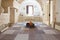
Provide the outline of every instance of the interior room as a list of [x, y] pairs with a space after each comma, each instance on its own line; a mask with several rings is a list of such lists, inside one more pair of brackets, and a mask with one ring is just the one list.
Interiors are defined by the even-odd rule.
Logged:
[[0, 40], [60, 40], [60, 0], [0, 0]]

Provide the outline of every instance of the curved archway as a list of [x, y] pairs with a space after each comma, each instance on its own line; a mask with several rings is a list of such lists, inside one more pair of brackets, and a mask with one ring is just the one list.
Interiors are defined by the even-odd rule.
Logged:
[[33, 15], [34, 16], [42, 16], [43, 15], [41, 5], [35, 0], [31, 1], [27, 0], [28, 1], [24, 0], [21, 4], [19, 8], [20, 15], [21, 13], [23, 16], [27, 16], [26, 9], [27, 4], [28, 5], [32, 5], [33, 7], [33, 12], [34, 10]]
[[[16, 15], [15, 19], [18, 19], [16, 21], [17, 23], [20, 19], [20, 16], [27, 16], [26, 9], [27, 4], [28, 5], [32, 5], [33, 6], [33, 10], [34, 10], [33, 16], [36, 16], [37, 18], [37, 16], [41, 18], [43, 17], [42, 8], [40, 4], [37, 0], [24, 0], [20, 5], [19, 3], [19, 7], [17, 4], [18, 8], [15, 6], [14, 7], [18, 9], [17, 15]], [[16, 0], [16, 2], [17, 2], [17, 1]]]

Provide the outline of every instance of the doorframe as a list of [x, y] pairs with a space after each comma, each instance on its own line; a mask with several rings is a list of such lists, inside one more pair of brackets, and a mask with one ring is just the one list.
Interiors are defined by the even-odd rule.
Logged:
[[34, 9], [33, 5], [27, 5], [26, 8], [26, 14], [28, 14], [28, 7], [31, 6], [32, 6], [32, 11], [33, 9], [32, 14], [34, 13]]
[[[52, 28], [56, 29], [55, 28], [56, 20], [56, 0], [49, 0], [49, 16], [50, 14], [49, 19], [49, 25], [53, 27]], [[53, 21], [51, 25], [50, 24], [50, 15], [51, 17], [50, 12], [51, 8], [50, 10], [51, 1], [53, 1]]]

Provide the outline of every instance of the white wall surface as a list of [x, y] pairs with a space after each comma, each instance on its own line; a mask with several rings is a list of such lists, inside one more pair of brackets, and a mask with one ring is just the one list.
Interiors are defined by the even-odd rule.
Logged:
[[20, 13], [24, 14], [22, 15], [27, 15], [26, 10], [26, 6], [29, 5], [33, 5], [34, 11], [33, 15], [35, 16], [39, 16], [37, 15], [42, 16], [42, 9], [40, 4], [36, 1], [32, 1], [28, 0], [27, 2], [26, 0], [22, 2], [19, 9]]
[[24, 0], [20, 5], [18, 2], [14, 1], [14, 3], [13, 3], [15, 8], [16, 8], [20, 11], [18, 12], [25, 16], [27, 15], [26, 10], [26, 6], [29, 5], [33, 5], [34, 11], [33, 15], [35, 16], [39, 16], [37, 15], [42, 16], [43, 15], [41, 6], [37, 1], [33, 0]]
[[8, 24], [9, 22], [9, 17], [8, 13], [6, 14], [4, 13], [0, 15], [0, 24]]
[[0, 1], [0, 7], [1, 5], [1, 0]]
[[19, 8], [20, 4], [16, 1], [13, 2], [13, 7], [17, 8], [18, 10]]
[[57, 9], [56, 20], [56, 22], [60, 22], [60, 0], [55, 1], [58, 3], [56, 4], [57, 6], [56, 5]]

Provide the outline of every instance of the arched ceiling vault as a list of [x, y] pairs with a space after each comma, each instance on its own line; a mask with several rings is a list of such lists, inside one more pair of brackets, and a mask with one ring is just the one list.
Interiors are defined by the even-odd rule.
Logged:
[[19, 0], [18, 3], [21, 3], [25, 0]]
[[37, 1], [42, 7], [42, 0], [37, 0]]
[[[42, 6], [42, 0], [37, 0], [37, 3], [38, 1], [41, 6]], [[21, 3], [25, 0], [20, 0], [17, 2]]]

